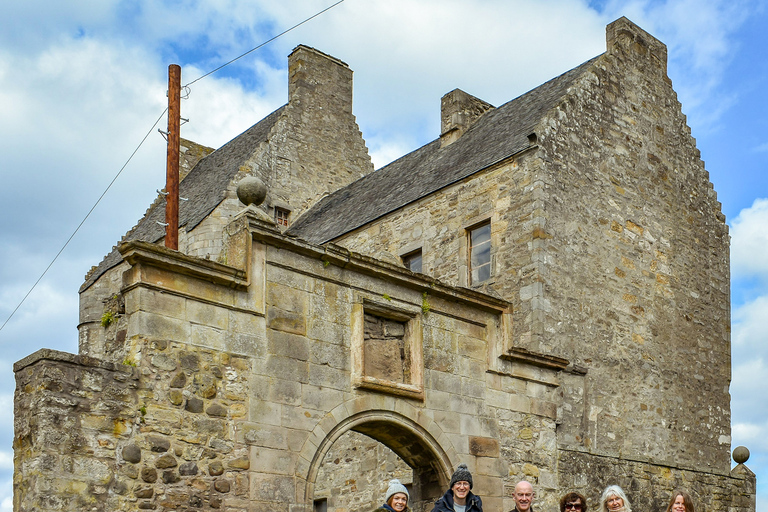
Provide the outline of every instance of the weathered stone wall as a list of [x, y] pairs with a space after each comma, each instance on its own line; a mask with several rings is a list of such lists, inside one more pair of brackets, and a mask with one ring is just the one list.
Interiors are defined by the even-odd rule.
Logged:
[[14, 403], [14, 511], [125, 510], [124, 504], [131, 499], [133, 480], [122, 469], [121, 449], [139, 430], [140, 413], [138, 405], [139, 373], [132, 367], [107, 363], [91, 358], [45, 350], [41, 350], [15, 364], [16, 388]]
[[[105, 472], [51, 475], [65, 465], [37, 465], [38, 453], [19, 443], [16, 460], [19, 503], [43, 503], [39, 482], [57, 482], [55, 492], [103, 510], [290, 510], [302, 510], [327, 488], [316, 484], [334, 449], [352, 449], [344, 435], [353, 430], [381, 442], [403, 459], [391, 468], [384, 458], [360, 482], [360, 496], [340, 508], [362, 507], [379, 500], [381, 481], [399, 475], [404, 463], [410, 468], [414, 504], [423, 509], [441, 493], [458, 463], [467, 463], [476, 478], [475, 488], [490, 508], [511, 508], [511, 489], [521, 476], [537, 477], [540, 487], [554, 490], [557, 461], [555, 427], [559, 381], [550, 360], [533, 354], [510, 359], [503, 370], [497, 367], [495, 355], [509, 337], [508, 303], [484, 294], [453, 288], [336, 247], [317, 247], [285, 237], [248, 208], [230, 227], [225, 251], [232, 266], [189, 256], [152, 244], [134, 242], [120, 247], [124, 260], [121, 291], [106, 307], [121, 311], [114, 324], [100, 329], [120, 331], [121, 347], [103, 345], [102, 360], [89, 359], [105, 383], [125, 374], [127, 391], [114, 391], [105, 384], [91, 387], [82, 362], [53, 361], [45, 372], [63, 373], [62, 366], [75, 366], [66, 393], [96, 402], [117, 400], [111, 417], [98, 419], [99, 432], [89, 438], [102, 439], [109, 450], [102, 455]], [[20, 365], [17, 406], [18, 438], [57, 440], [31, 443], [36, 451], [70, 449], [66, 457], [89, 461], [94, 451], [69, 440], [81, 435], [85, 403], [76, 399], [58, 414], [66, 431], [22, 413], [32, 400], [60, 405], [58, 388], [25, 383], [38, 363]], [[374, 372], [364, 363], [366, 336], [392, 335], [399, 347], [391, 362], [401, 373]], [[77, 497], [85, 489], [97, 489], [103, 498]], [[69, 500], [51, 504], [46, 510], [67, 510]]]
[[513, 304], [512, 317], [514, 326], [512, 344], [518, 346], [528, 346], [533, 324], [537, 326], [537, 320], [532, 314], [535, 295], [530, 291], [536, 284], [531, 249], [533, 233], [533, 207], [532, 184], [542, 162], [529, 153], [479, 173], [464, 182], [443, 189], [339, 239], [337, 243], [355, 252], [377, 255], [384, 253], [399, 256], [421, 247], [423, 273], [453, 285], [468, 286], [466, 228], [490, 219], [491, 227], [491, 254], [492, 278], [482, 283], [481, 289], [490, 288], [501, 294]]
[[[608, 485], [617, 484], [626, 492], [633, 509], [651, 512], [664, 512], [674, 490], [683, 489], [689, 492], [693, 498], [696, 510], [713, 511], [746, 512], [755, 510], [755, 475], [742, 464], [729, 473], [720, 473], [696, 471], [680, 467], [607, 457], [597, 457], [577, 451], [561, 450], [559, 456], [561, 487], [562, 491], [577, 489], [585, 495], [592, 509], [597, 509], [601, 492]], [[605, 475], [613, 475], [612, 479], [606, 480]]]
[[531, 349], [556, 353], [587, 369], [586, 402], [561, 424], [562, 446], [582, 446], [593, 453], [645, 459], [723, 474], [730, 468], [730, 346], [728, 234], [723, 215], [666, 72], [666, 47], [624, 19], [608, 27], [608, 50], [582, 78], [538, 130], [541, 156], [549, 162], [536, 185], [540, 235], [539, 277], [546, 306], [539, 309], [543, 325]]
[[514, 304], [513, 345], [566, 358], [580, 369], [572, 378], [565, 375], [557, 441], [564, 450], [576, 447], [600, 456], [633, 458], [724, 474], [729, 466], [730, 427], [729, 386], [730, 374], [728, 235], [720, 207], [666, 72], [666, 47], [625, 19], [608, 27], [608, 49], [536, 129], [538, 143], [536, 150], [442, 190], [339, 239], [337, 243], [361, 253], [402, 255], [421, 246], [424, 272], [458, 285], [467, 285], [466, 228], [488, 218], [491, 222], [492, 278], [483, 284]]

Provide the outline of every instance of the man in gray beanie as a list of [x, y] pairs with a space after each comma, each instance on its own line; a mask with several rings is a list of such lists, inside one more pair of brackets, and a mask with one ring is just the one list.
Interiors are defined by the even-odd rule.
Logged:
[[482, 501], [479, 496], [474, 495], [471, 491], [473, 485], [472, 476], [465, 464], [460, 464], [452, 476], [448, 489], [445, 494], [436, 501], [432, 512], [482, 512]]

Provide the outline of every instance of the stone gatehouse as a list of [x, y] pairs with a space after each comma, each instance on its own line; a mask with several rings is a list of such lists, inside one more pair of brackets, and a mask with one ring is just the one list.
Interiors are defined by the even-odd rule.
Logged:
[[[179, 252], [162, 247], [164, 200], [160, 197], [118, 247], [89, 272], [82, 287], [79, 355], [42, 350], [16, 363], [14, 510], [206, 510], [310, 512], [313, 508], [339, 512], [365, 511], [382, 499], [385, 480], [398, 475], [410, 486], [415, 511], [429, 510], [459, 463], [468, 464], [487, 510], [511, 510], [511, 490], [522, 477], [534, 482], [539, 507], [553, 509], [561, 493], [578, 489], [594, 504], [602, 488], [615, 482], [626, 489], [635, 509], [662, 510], [672, 488], [685, 487], [706, 511], [754, 511], [755, 476], [742, 464], [730, 470], [730, 318], [727, 226], [666, 71], [666, 46], [623, 17], [608, 26], [606, 52], [498, 108], [457, 89], [442, 99], [440, 138], [375, 172], [352, 111], [352, 72], [342, 61], [301, 45], [289, 57], [289, 102], [215, 152], [189, 144], [181, 189]], [[267, 188], [264, 202], [250, 201], [237, 188], [256, 179]]]

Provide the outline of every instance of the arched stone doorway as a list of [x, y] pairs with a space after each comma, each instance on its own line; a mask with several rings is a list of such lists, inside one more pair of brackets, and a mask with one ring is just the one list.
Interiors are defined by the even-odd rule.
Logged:
[[[317, 478], [326, 455], [335, 443], [350, 431], [360, 433], [385, 446], [400, 458], [413, 471], [410, 506], [416, 512], [429, 511], [435, 499], [441, 495], [450, 480], [452, 464], [447, 450], [440, 445], [433, 434], [410, 418], [392, 411], [374, 410], [355, 414], [338, 423], [324, 438], [317, 449], [310, 466], [305, 489], [305, 502], [309, 508], [314, 504]], [[381, 478], [387, 479], [398, 475], [386, 475]]]

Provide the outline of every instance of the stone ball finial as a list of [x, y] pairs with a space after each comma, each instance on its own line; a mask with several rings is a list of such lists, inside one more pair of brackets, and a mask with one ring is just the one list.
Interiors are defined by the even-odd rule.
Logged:
[[265, 200], [267, 192], [266, 186], [260, 178], [250, 176], [242, 179], [239, 183], [237, 189], [237, 195], [240, 201], [247, 206], [252, 204], [258, 206]]
[[744, 446], [737, 446], [733, 451], [732, 455], [733, 459], [736, 463], [741, 464], [745, 463], [749, 458], [750, 454], [749, 450]]

